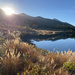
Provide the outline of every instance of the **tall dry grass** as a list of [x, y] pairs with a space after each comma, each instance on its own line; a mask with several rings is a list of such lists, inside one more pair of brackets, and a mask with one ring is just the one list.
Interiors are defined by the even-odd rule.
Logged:
[[65, 50], [64, 55], [62, 51], [61, 54], [59, 52], [55, 53], [48, 52], [48, 54], [44, 56], [35, 49], [37, 48], [34, 48], [34, 45], [30, 45], [27, 43], [23, 42], [19, 39], [15, 38], [17, 39], [6, 40], [4, 44], [3, 43], [4, 47], [5, 53], [4, 57], [0, 57], [0, 71], [1, 75], [61, 75], [65, 74], [63, 75], [68, 75], [70, 74], [68, 70], [66, 70], [66, 71], [61, 68], [63, 66], [64, 62], [68, 61], [70, 58], [70, 60], [75, 62], [75, 60], [73, 60], [74, 56], [74, 53], [71, 51], [66, 52]]
[[5, 55], [2, 59], [2, 56], [0, 62], [1, 60], [1, 71], [2, 75], [15, 75], [19, 72], [21, 72], [25, 70], [26, 70], [30, 63], [33, 63], [40, 62], [40, 58], [41, 60], [43, 56], [38, 52], [37, 53], [36, 49], [34, 49], [32, 45], [30, 45], [27, 43], [21, 42], [21, 41], [17, 39], [12, 39], [14, 40], [6, 40], [4, 44], [5, 54]]

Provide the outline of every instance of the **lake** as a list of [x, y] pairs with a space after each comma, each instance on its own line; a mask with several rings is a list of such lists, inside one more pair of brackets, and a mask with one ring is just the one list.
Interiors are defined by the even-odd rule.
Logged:
[[48, 50], [49, 51], [53, 51], [51, 52], [55, 51], [53, 52], [57, 51], [61, 52], [62, 51], [67, 50], [65, 51], [72, 50], [74, 53], [75, 49], [75, 32], [69, 32], [71, 33], [66, 33], [62, 34], [64, 33], [57, 35], [51, 35], [53, 36], [49, 35], [36, 35], [38, 36], [32, 35], [23, 35], [25, 36], [21, 37], [22, 41], [23, 41], [27, 42], [31, 44], [35, 44], [37, 47]]
[[59, 51], [60, 52], [66, 50], [66, 51], [71, 50], [74, 52], [75, 50], [75, 39], [73, 38], [70, 38], [66, 39], [62, 39], [54, 41], [49, 40], [39, 41], [32, 40], [32, 43], [36, 45], [37, 47], [48, 50], [49, 51]]

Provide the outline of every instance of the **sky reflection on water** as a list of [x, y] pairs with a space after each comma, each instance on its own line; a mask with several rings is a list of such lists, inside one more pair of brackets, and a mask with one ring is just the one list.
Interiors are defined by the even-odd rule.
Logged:
[[60, 52], [61, 51], [67, 50], [65, 51], [72, 50], [74, 53], [75, 49], [75, 39], [73, 38], [74, 39], [70, 38], [69, 38], [67, 39], [63, 40], [65, 39], [63, 39], [55, 41], [45, 40], [47, 41], [36, 41], [32, 40], [32, 41], [37, 47], [51, 51], [53, 51], [55, 48], [55, 52], [56, 50]]

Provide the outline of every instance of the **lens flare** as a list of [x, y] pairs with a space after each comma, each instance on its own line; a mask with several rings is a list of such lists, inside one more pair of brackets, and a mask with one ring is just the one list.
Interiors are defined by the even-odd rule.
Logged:
[[6, 7], [4, 8], [2, 8], [7, 15], [11, 15], [15, 13], [15, 12], [12, 8]]

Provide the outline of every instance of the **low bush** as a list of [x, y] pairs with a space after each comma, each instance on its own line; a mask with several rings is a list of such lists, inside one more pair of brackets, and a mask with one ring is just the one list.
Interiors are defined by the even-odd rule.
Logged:
[[63, 64], [63, 68], [64, 70], [75, 71], [75, 63], [70, 61], [68, 61]]

